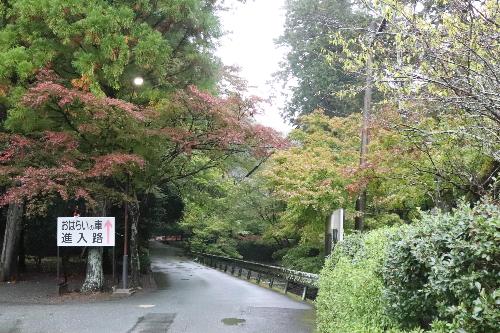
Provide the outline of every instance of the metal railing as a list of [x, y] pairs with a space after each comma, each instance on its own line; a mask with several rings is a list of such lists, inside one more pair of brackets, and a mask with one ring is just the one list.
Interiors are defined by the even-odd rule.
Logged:
[[290, 291], [300, 288], [300, 294], [303, 300], [308, 299], [314, 299], [317, 293], [319, 276], [315, 274], [288, 269], [282, 267], [269, 265], [227, 257], [208, 254], [197, 252], [191, 252], [192, 256], [197, 258], [198, 262], [211, 267], [220, 269], [226, 272], [230, 269], [230, 274], [240, 277], [245, 273], [247, 280], [254, 279], [258, 285], [267, 278], [269, 287], [272, 288], [278, 280], [284, 284], [283, 290], [285, 294]]

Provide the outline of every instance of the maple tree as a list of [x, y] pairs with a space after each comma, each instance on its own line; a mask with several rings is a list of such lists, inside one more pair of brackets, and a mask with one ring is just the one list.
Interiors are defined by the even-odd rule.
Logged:
[[[9, 204], [14, 207], [22, 203], [26, 203], [28, 214], [43, 214], [49, 203], [51, 195], [56, 195], [65, 201], [72, 199], [85, 201], [89, 207], [96, 207], [99, 202], [116, 200], [121, 196], [102, 180], [118, 174], [132, 174], [144, 165], [144, 161], [140, 156], [115, 148], [120, 142], [116, 134], [117, 128], [113, 129], [110, 125], [122, 126], [122, 132], [125, 136], [132, 135], [135, 126], [127, 126], [128, 133], [123, 133], [123, 124], [143, 121], [143, 116], [132, 104], [109, 98], [97, 98], [91, 93], [65, 88], [50, 71], [42, 70], [39, 77], [40, 82], [30, 89], [23, 99], [23, 106], [38, 110], [40, 118], [47, 119], [48, 129], [24, 134], [2, 134], [2, 142], [5, 148], [0, 156], [0, 160], [4, 172], [2, 177], [10, 186], [0, 198], [1, 205]], [[86, 286], [88, 290], [100, 289], [103, 281], [93, 281]], [[20, 221], [6, 221], [12, 229]], [[3, 267], [3, 278], [8, 278], [8, 267]], [[16, 241], [5, 238], [4, 243], [13, 245]], [[90, 249], [89, 256], [96, 253], [97, 249]], [[115, 141], [110, 145], [111, 137]]]
[[[371, 137], [366, 165], [359, 167], [359, 145], [360, 115], [330, 118], [320, 110], [299, 119], [300, 128], [291, 132], [290, 139], [294, 145], [273, 155], [259, 176], [267, 179], [267, 187], [271, 189], [274, 197], [284, 202], [285, 207], [277, 222], [265, 232], [279, 237], [300, 239], [305, 244], [321, 244], [325, 217], [338, 208], [346, 209], [346, 231], [353, 230], [356, 213], [354, 207], [355, 198], [365, 188], [368, 194], [367, 229], [407, 222], [418, 216], [420, 209], [425, 210], [436, 206], [445, 209], [455, 206], [460, 196], [467, 196], [472, 201], [488, 192], [488, 181], [492, 176], [489, 166], [493, 161], [475, 148], [466, 137], [450, 137], [447, 133], [463, 126], [462, 120], [449, 117], [438, 120], [424, 115], [415, 115], [411, 118], [403, 117], [391, 108], [385, 108], [377, 111], [371, 119], [369, 128]], [[428, 132], [443, 133], [429, 141]], [[409, 128], [418, 128], [420, 132], [399, 130], [405, 126]], [[435, 169], [440, 171], [441, 176], [436, 182]]]
[[[127, 159], [136, 148], [151, 159], [154, 153], [142, 140], [137, 129], [145, 124], [132, 116], [139, 109], [123, 100], [127, 100], [144, 105], [167, 103], [174, 92], [194, 84], [204, 88], [214, 88], [219, 65], [213, 54], [214, 39], [220, 36], [215, 2], [194, 1], [70, 1], [38, 1], [10, 0], [0, 3], [0, 93], [1, 129], [11, 134], [15, 133], [30, 138], [40, 137], [39, 133], [69, 131], [78, 142], [78, 150], [82, 155], [74, 167], [74, 177], [55, 177], [62, 171], [53, 166], [35, 172], [46, 172], [45, 179], [54, 179], [61, 193], [72, 197], [76, 192], [68, 188], [61, 190], [64, 182], [68, 186], [79, 181], [88, 182], [91, 172], [95, 180], [95, 189], [108, 190], [112, 170], [122, 174], [113, 181], [121, 190], [107, 193], [115, 202], [123, 198], [127, 174]], [[57, 83], [51, 78], [41, 79], [36, 91], [30, 88], [35, 75], [42, 68], [49, 68], [58, 75]], [[101, 156], [98, 165], [106, 161], [109, 171], [88, 169]], [[6, 198], [25, 195], [22, 187], [18, 189], [11, 187]], [[132, 84], [132, 78], [138, 75], [144, 78], [145, 84], [139, 89]], [[43, 188], [44, 184], [40, 184], [40, 191], [51, 191], [55, 188]], [[18, 177], [30, 170], [20, 168]], [[117, 115], [123, 111], [127, 116]]]
[[[29, 136], [4, 135], [6, 148], [2, 156], [2, 161], [6, 168], [11, 168], [10, 178], [12, 182], [19, 182], [19, 186], [12, 186], [2, 197], [2, 204], [12, 203], [24, 200], [31, 205], [37, 197], [55, 193], [64, 200], [83, 199], [91, 206], [100, 206], [103, 201], [112, 204], [124, 199], [131, 202], [132, 229], [137, 227], [140, 211], [136, 193], [146, 186], [183, 179], [204, 170], [215, 167], [229, 156], [240, 153], [269, 154], [271, 149], [286, 145], [286, 141], [274, 131], [252, 122], [251, 117], [255, 111], [255, 101], [243, 99], [239, 96], [215, 97], [192, 86], [176, 95], [169, 104], [146, 109], [121, 100], [96, 96], [92, 93], [66, 87], [49, 71], [40, 71], [39, 79], [43, 80], [30, 89], [23, 99], [23, 105], [38, 111], [40, 117], [49, 121], [51, 129], [56, 123], [61, 132], [45, 132], [41, 135], [34, 133]], [[131, 239], [133, 253], [139, 254], [135, 239]], [[50, 158], [41, 158], [45, 151], [51, 152]], [[142, 173], [133, 172], [143, 168]]]

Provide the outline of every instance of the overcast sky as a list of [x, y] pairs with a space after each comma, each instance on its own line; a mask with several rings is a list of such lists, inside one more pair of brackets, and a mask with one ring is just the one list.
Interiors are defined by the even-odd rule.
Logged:
[[221, 12], [220, 16], [224, 31], [228, 34], [222, 38], [217, 54], [226, 65], [238, 65], [241, 69], [241, 76], [248, 81], [251, 94], [264, 98], [275, 96], [272, 100], [272, 104], [265, 106], [265, 113], [256, 117], [258, 122], [271, 127], [286, 134], [292, 128], [280, 117], [280, 110], [283, 105], [283, 99], [280, 95], [280, 84], [271, 85], [272, 74], [279, 69], [279, 63], [283, 57], [284, 51], [276, 47], [273, 40], [281, 35], [284, 25], [284, 0], [250, 0], [245, 5], [233, 0], [225, 2], [232, 8], [228, 11]]

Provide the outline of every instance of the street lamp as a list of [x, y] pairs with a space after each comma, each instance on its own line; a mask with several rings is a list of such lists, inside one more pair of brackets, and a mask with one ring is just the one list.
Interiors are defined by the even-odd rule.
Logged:
[[144, 82], [144, 79], [142, 77], [138, 76], [133, 79], [133, 84], [136, 86], [142, 86]]

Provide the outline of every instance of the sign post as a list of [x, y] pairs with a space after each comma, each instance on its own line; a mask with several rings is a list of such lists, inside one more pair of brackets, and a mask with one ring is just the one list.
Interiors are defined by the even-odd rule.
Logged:
[[58, 217], [57, 222], [57, 246], [115, 246], [115, 217]]
[[57, 217], [57, 282], [59, 285], [59, 247], [72, 247], [70, 246], [83, 247], [91, 246], [98, 247], [115, 247], [115, 217], [82, 217], [76, 216], [74, 217]]
[[328, 256], [332, 251], [334, 245], [338, 242], [343, 240], [343, 236], [344, 232], [343, 230], [344, 214], [344, 210], [341, 208], [334, 211], [331, 216], [327, 217], [325, 225], [325, 255]]

